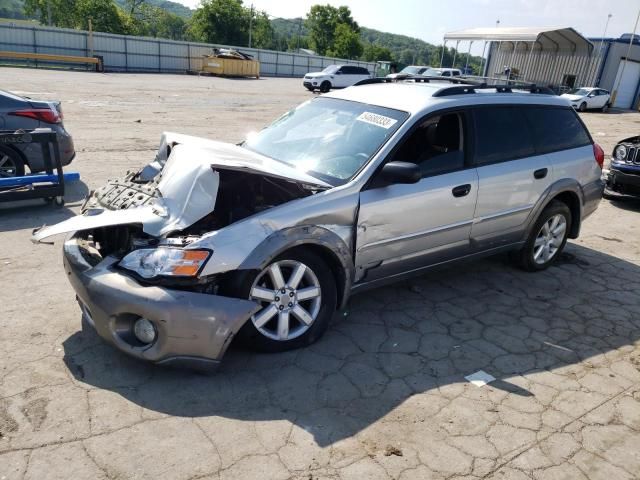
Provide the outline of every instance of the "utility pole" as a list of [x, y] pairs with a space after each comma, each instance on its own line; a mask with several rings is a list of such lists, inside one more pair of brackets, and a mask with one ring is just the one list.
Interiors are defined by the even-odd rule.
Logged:
[[621, 72], [615, 83], [611, 98], [611, 105], [614, 106], [615, 102], [618, 91], [619, 86], [622, 79], [624, 75], [625, 67], [626, 69], [627, 60], [631, 52], [631, 48], [634, 40], [639, 20], [640, 20], [640, 10], [639, 10], [631, 37], [629, 43], [626, 56], [623, 61], [622, 71]]
[[[602, 36], [599, 47], [598, 54], [599, 60], [594, 67], [597, 68], [601, 65], [598, 64], [603, 61], [603, 49], [604, 41], [608, 27], [609, 22], [613, 14], [609, 13], [607, 17], [607, 18]], [[595, 82], [595, 87], [599, 85], [600, 78], [596, 78], [594, 84]], [[594, 72], [594, 77], [596, 73], [598, 72]]]
[[48, 22], [48, 26], [52, 26], [52, 17], [51, 0], [48, 0], [47, 3], [47, 12]]
[[248, 47], [251, 48], [252, 42], [252, 23], [253, 19], [254, 7], [252, 3], [250, 8], [249, 35], [249, 42]]

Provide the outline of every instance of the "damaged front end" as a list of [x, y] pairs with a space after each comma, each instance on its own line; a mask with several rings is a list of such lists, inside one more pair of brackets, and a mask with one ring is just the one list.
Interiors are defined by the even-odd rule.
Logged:
[[203, 267], [214, 256], [213, 248], [201, 239], [248, 217], [291, 201], [309, 196], [328, 187], [321, 182], [237, 146], [179, 135], [165, 134], [155, 160], [140, 171], [109, 182], [103, 187], [92, 192], [82, 207], [82, 214], [34, 233], [33, 241], [38, 242], [57, 234], [73, 232], [64, 245], [64, 266], [78, 297], [84, 317], [102, 337], [121, 350], [134, 356], [159, 363], [182, 363], [193, 367], [214, 365], [219, 361], [234, 335], [259, 307], [255, 302], [234, 297], [227, 285], [234, 273], [232, 267], [217, 266], [215, 274], [203, 274]]

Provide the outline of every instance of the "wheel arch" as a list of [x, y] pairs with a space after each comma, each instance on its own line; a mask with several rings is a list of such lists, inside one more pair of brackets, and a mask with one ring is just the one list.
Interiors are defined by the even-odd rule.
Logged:
[[573, 191], [565, 190], [552, 197], [547, 205], [554, 201], [559, 201], [567, 205], [571, 213], [571, 223], [568, 237], [574, 239], [579, 236], [581, 223], [581, 204], [579, 196]]
[[261, 242], [243, 262], [237, 270], [262, 270], [274, 259], [291, 250], [304, 250], [311, 251], [325, 261], [330, 269], [336, 282], [337, 304], [339, 309], [344, 307], [349, 297], [354, 274], [354, 266], [349, 247], [337, 234], [325, 228], [316, 226], [303, 226], [283, 230], [274, 233]]
[[536, 221], [544, 209], [554, 200], [563, 202], [569, 207], [572, 218], [568, 237], [574, 239], [578, 237], [580, 232], [582, 216], [582, 209], [584, 194], [581, 186], [576, 180], [567, 178], [559, 180], [550, 186], [540, 198], [530, 214], [524, 233], [523, 239], [527, 239]]

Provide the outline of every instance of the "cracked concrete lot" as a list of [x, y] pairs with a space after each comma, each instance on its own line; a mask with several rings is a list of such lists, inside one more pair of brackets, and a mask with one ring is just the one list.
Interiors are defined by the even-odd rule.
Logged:
[[[164, 75], [120, 75], [3, 68], [1, 88], [41, 98], [62, 100], [66, 126], [74, 137], [79, 155], [70, 168], [80, 172], [84, 183], [71, 187], [65, 209], [42, 205], [0, 208], [0, 479], [342, 479], [565, 479], [622, 480], [640, 477], [640, 202], [604, 202], [585, 224], [580, 240], [570, 242], [560, 262], [545, 272], [532, 275], [513, 268], [503, 256], [428, 274], [407, 282], [355, 296], [317, 345], [285, 354], [258, 355], [232, 347], [220, 371], [211, 376], [154, 367], [132, 360], [104, 344], [91, 330], [81, 328], [80, 313], [62, 269], [60, 246], [32, 245], [29, 240], [32, 228], [57, 222], [78, 212], [81, 197], [89, 190], [150, 160], [163, 129], [235, 141], [310, 96], [297, 79], [235, 80]], [[637, 113], [583, 114], [583, 118], [608, 155], [618, 139], [639, 133], [640, 119]], [[463, 379], [482, 368], [498, 380], [480, 389]]]

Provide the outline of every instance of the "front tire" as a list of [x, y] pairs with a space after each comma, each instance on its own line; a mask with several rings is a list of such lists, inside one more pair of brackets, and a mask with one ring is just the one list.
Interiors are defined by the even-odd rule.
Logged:
[[278, 257], [260, 272], [247, 275], [241, 280], [237, 296], [259, 302], [263, 306], [242, 328], [239, 335], [245, 345], [255, 350], [265, 352], [282, 352], [306, 346], [318, 340], [326, 329], [336, 309], [337, 298], [335, 281], [331, 270], [321, 258], [314, 254], [300, 249], [286, 252]]
[[581, 112], [585, 112], [587, 110], [587, 106], [586, 102], [582, 102], [579, 106], [579, 111]]
[[320, 92], [322, 93], [326, 93], [330, 91], [331, 87], [331, 83], [328, 81], [323, 81], [320, 86]]
[[20, 154], [10, 148], [0, 145], [0, 178], [7, 178], [25, 176], [25, 163]]
[[517, 258], [519, 264], [524, 270], [533, 272], [544, 270], [553, 264], [560, 255], [566, 244], [572, 220], [571, 211], [565, 203], [558, 201], [552, 201], [541, 213], [523, 247], [518, 253]]

